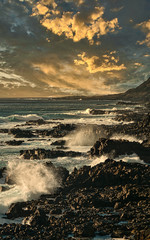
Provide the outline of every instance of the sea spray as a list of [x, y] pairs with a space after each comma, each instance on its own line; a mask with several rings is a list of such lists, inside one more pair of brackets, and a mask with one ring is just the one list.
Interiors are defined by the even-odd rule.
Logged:
[[98, 129], [98, 127], [95, 127], [91, 125], [86, 125], [88, 126], [83, 126], [79, 128], [69, 135], [68, 136], [68, 140], [67, 142], [68, 146], [92, 146], [100, 137], [104, 137], [104, 133], [103, 133], [102, 129]]
[[0, 197], [0, 211], [1, 213], [5, 212], [6, 208], [12, 203], [20, 201], [25, 201], [33, 199], [36, 199], [42, 194], [52, 193], [56, 188], [60, 186], [60, 184], [52, 170], [48, 168], [44, 165], [41, 163], [22, 161], [12, 161], [8, 163], [8, 167], [7, 174], [10, 178], [13, 182], [14, 180], [15, 185], [11, 187], [11, 189], [7, 191], [2, 193]]

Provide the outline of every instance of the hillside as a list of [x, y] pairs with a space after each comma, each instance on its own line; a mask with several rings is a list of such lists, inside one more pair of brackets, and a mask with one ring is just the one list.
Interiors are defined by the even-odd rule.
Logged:
[[[135, 88], [129, 90], [124, 93], [118, 95], [124, 100], [126, 100], [139, 101], [150, 102], [150, 76], [147, 81], [143, 82], [142, 84]], [[117, 95], [116, 96], [117, 98]]]
[[[77, 100], [81, 99], [86, 100], [94, 99], [105, 100], [123, 100], [128, 101], [139, 102], [150, 103], [150, 76], [147, 81], [143, 82], [142, 84], [135, 88], [130, 89], [124, 93], [116, 94], [106, 95], [84, 96], [71, 96], [61, 97], [58, 99], [72, 100]], [[57, 99], [59, 98], [55, 98]]]

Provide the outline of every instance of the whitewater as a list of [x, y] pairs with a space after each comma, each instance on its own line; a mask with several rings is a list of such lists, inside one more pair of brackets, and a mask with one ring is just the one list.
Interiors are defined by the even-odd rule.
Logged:
[[[79, 125], [79, 127], [68, 135], [63, 138], [66, 142], [65, 147], [70, 150], [85, 153], [83, 156], [72, 158], [68, 157], [52, 159], [51, 160], [56, 166], [61, 166], [67, 168], [71, 172], [75, 167], [79, 168], [85, 165], [94, 166], [99, 163], [104, 161], [108, 158], [107, 154], [98, 158], [90, 159], [88, 155], [86, 154], [97, 140], [101, 137], [105, 137], [105, 133], [100, 129], [95, 132], [95, 126], [123, 124], [128, 124], [128, 122], [119, 122], [115, 120], [116, 112], [115, 111], [125, 109], [116, 103], [116, 101], [80, 100], [70, 100], [36, 99], [15, 99], [11, 101], [3, 98], [0, 102], [0, 129], [7, 129], [16, 128], [37, 130], [38, 129], [49, 129], [61, 123], [66, 125], [66, 123]], [[40, 160], [25, 160], [21, 158], [19, 154], [20, 150], [39, 148], [51, 149], [50, 144], [57, 139], [46, 137], [33, 138], [33, 140], [26, 138], [18, 139], [24, 142], [18, 146], [11, 146], [6, 144], [6, 142], [14, 139], [12, 135], [0, 133], [0, 168], [7, 167], [7, 175], [14, 179], [16, 184], [9, 186], [4, 182], [4, 178], [0, 178], [0, 186], [3, 187], [9, 188], [9, 190], [0, 193], [0, 223], [9, 222], [13, 222], [4, 218], [4, 215], [11, 203], [36, 199], [42, 194], [52, 193], [56, 188], [61, 186], [61, 185], [54, 173], [47, 170], [43, 163], [50, 160], [48, 159]], [[143, 163], [135, 153], [129, 156], [121, 156], [115, 161], [123, 160], [127, 162], [138, 162]], [[111, 139], [125, 139], [125, 140], [141, 142], [142, 140], [138, 139], [133, 136], [123, 135], [112, 135]], [[32, 126], [26, 125], [26, 121], [39, 120], [37, 119], [47, 120], [47, 123], [43, 125], [36, 125]], [[91, 109], [105, 110], [106, 114], [91, 115], [90, 112]], [[100, 239], [110, 239], [110, 236], [106, 237]], [[22, 220], [22, 218], [14, 221], [16, 222]], [[131, 106], [132, 111], [133, 106]]]

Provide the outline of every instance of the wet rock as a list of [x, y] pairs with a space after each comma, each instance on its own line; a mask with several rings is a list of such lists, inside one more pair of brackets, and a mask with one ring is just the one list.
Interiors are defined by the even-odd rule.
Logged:
[[15, 183], [15, 181], [11, 175], [7, 175], [5, 178], [5, 183], [9, 185], [14, 185]]
[[38, 149], [33, 149], [31, 150], [22, 150], [20, 151], [20, 155], [25, 159], [39, 159], [52, 158], [65, 157], [69, 156], [67, 157], [75, 157], [80, 156], [83, 154], [79, 152], [69, 151], [52, 150]]
[[135, 153], [139, 156], [141, 160], [143, 160], [147, 162], [150, 162], [149, 155], [150, 157], [150, 148], [147, 148], [145, 147], [141, 144], [137, 142], [130, 142], [126, 140], [117, 140], [102, 138], [100, 138], [94, 145], [91, 149], [90, 151], [90, 155], [93, 156], [101, 156], [106, 154], [111, 158], [116, 158], [122, 155], [130, 155]]
[[39, 119], [37, 120], [30, 120], [26, 122], [26, 125], [43, 125], [49, 123], [43, 119]]
[[[75, 238], [83, 238], [90, 239], [97, 235], [101, 236], [108, 235], [118, 238], [135, 239], [140, 240], [144, 239], [149, 240], [149, 231], [148, 231], [150, 223], [149, 215], [150, 203], [150, 181], [149, 177], [150, 173], [150, 166], [133, 163], [131, 164], [120, 161], [118, 162], [108, 159], [108, 160], [93, 167], [85, 166], [79, 169], [75, 168], [73, 172], [69, 174], [63, 186], [57, 190], [54, 194], [49, 194], [43, 195], [37, 200], [33, 200], [26, 203], [25, 207], [21, 207], [21, 211], [26, 209], [30, 212], [24, 220], [24, 225], [18, 224], [3, 225], [0, 229], [0, 236], [8, 236], [12, 239], [22, 239], [27, 240], [32, 238], [41, 240], [46, 239], [69, 239], [69, 235]], [[47, 162], [47, 167], [58, 170], [51, 162]]]
[[90, 109], [89, 112], [91, 115], [98, 115], [105, 114], [105, 111], [104, 110], [96, 109]]
[[8, 133], [9, 130], [7, 129], [0, 129], [0, 133]]
[[76, 125], [74, 124], [60, 124], [54, 127], [50, 130], [36, 130], [36, 134], [38, 135], [45, 136], [50, 136], [54, 138], [61, 138], [65, 136], [72, 131], [76, 129]]
[[11, 204], [11, 205], [6, 213], [7, 218], [10, 219], [14, 219], [20, 217], [25, 217], [29, 215], [30, 213], [30, 211], [28, 210], [26, 210], [26, 204], [27, 206], [26, 202], [19, 202], [15, 203]]
[[9, 145], [16, 146], [20, 145], [25, 141], [21, 140], [19, 141], [13, 140], [9, 140], [11, 141], [6, 141], [6, 144]]
[[6, 167], [2, 167], [4, 168], [0, 168], [0, 178], [3, 178], [3, 176], [6, 170]]
[[39, 208], [39, 209], [36, 210], [31, 216], [24, 219], [24, 224], [29, 224], [34, 227], [35, 226], [44, 226], [49, 224], [47, 215], [46, 214], [44, 210]]
[[59, 167], [55, 167], [53, 163], [51, 162], [46, 162], [45, 164], [48, 168], [52, 170], [55, 175], [58, 180], [59, 178], [59, 182], [64, 183], [69, 175], [69, 172], [66, 168], [62, 167], [57, 166]]
[[22, 130], [18, 128], [12, 128], [14, 129], [9, 129], [9, 133], [8, 131], [9, 134], [13, 134], [15, 138], [31, 138], [36, 136], [31, 132], [33, 131], [29, 130]]
[[5, 186], [0, 186], [0, 192], [8, 191], [10, 188]]
[[62, 146], [65, 145], [66, 141], [64, 140], [59, 140], [54, 142], [50, 145], [58, 146]]
[[54, 208], [56, 209], [52, 209], [50, 212], [51, 215], [58, 215], [62, 214], [62, 209], [58, 208]]
[[85, 223], [87, 224], [82, 224], [84, 225], [77, 226], [73, 229], [75, 237], [94, 237], [95, 235], [95, 230], [92, 225], [91, 223]]
[[124, 185], [128, 183], [137, 184], [146, 184], [150, 183], [149, 174], [150, 167], [145, 165], [135, 164], [129, 164], [121, 161], [117, 162], [109, 159], [104, 162], [106, 163], [101, 163], [97, 165], [92, 168], [91, 167], [85, 166], [76, 171], [71, 173], [67, 179], [66, 184], [71, 187], [71, 186], [75, 188], [84, 187], [100, 187], [118, 185]]
[[135, 233], [135, 240], [149, 240], [150, 238], [150, 228], [146, 229], [148, 228], [145, 229], [140, 231], [138, 229]]

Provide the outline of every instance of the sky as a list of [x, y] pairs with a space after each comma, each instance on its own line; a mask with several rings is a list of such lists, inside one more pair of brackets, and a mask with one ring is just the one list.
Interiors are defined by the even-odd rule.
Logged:
[[0, 0], [0, 98], [31, 97], [52, 97], [84, 95], [88, 96], [112, 94], [123, 92], [138, 85], [147, 80], [150, 75], [150, 0], [42, 0]]

